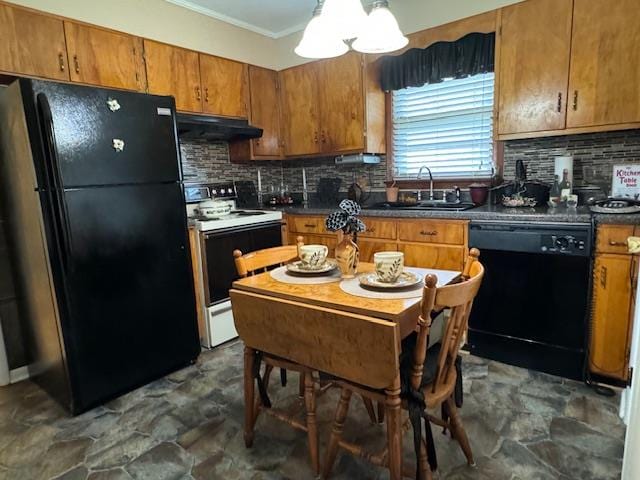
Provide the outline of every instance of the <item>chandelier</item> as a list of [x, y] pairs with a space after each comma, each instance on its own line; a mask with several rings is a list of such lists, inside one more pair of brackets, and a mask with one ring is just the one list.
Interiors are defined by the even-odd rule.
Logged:
[[359, 52], [364, 53], [378, 54], [391, 52], [402, 48], [408, 44], [408, 40], [402, 33], [394, 16], [389, 9], [388, 0], [375, 0], [371, 6], [369, 14], [366, 13], [360, 0], [318, 0], [312, 19], [306, 27], [301, 41], [295, 49], [295, 53], [302, 57], [315, 59], [335, 57], [345, 54], [350, 47]]

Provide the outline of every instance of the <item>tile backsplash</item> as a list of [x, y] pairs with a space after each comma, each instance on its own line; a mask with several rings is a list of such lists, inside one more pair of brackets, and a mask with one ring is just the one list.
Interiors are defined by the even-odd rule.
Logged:
[[341, 191], [345, 192], [354, 179], [365, 177], [373, 190], [384, 190], [387, 171], [384, 159], [378, 165], [359, 165], [335, 166], [334, 157], [276, 161], [252, 161], [241, 163], [231, 163], [229, 159], [228, 144], [224, 142], [210, 142], [197, 140], [181, 141], [181, 151], [184, 179], [186, 183], [217, 183], [241, 180], [253, 180], [257, 187], [257, 172], [260, 167], [263, 187], [266, 193], [271, 185], [278, 189], [282, 183], [287, 186], [291, 192], [301, 192], [303, 188], [302, 183], [302, 167], [306, 172], [308, 190], [314, 193], [319, 179], [323, 177], [338, 177], [342, 179]]
[[[260, 167], [264, 190], [267, 194], [271, 185], [278, 189], [282, 182], [292, 192], [302, 192], [302, 167], [306, 170], [308, 190], [314, 193], [319, 179], [323, 177], [338, 177], [342, 179], [341, 191], [345, 192], [354, 179], [366, 178], [373, 191], [384, 192], [387, 169], [384, 156], [380, 164], [336, 166], [333, 157], [276, 161], [260, 161], [240, 163], [231, 163], [229, 159], [228, 144], [224, 142], [210, 142], [198, 140], [181, 142], [182, 164], [186, 183], [214, 183], [238, 180], [253, 180], [257, 185], [257, 172]], [[505, 141], [504, 156], [504, 178], [509, 181], [515, 177], [515, 161], [522, 158], [527, 166], [528, 178], [549, 182], [553, 182], [555, 157], [569, 155], [574, 156], [574, 180], [576, 184], [582, 183], [582, 166], [589, 165], [600, 166], [609, 184], [613, 165], [623, 163], [640, 163], [640, 129], [589, 134]]]
[[515, 175], [515, 164], [517, 159], [522, 159], [527, 166], [527, 178], [549, 182], [553, 182], [554, 172], [554, 157], [569, 155], [574, 156], [574, 184], [582, 183], [583, 178], [582, 166], [599, 166], [610, 184], [613, 164], [640, 163], [640, 130], [620, 131], [532, 139], [514, 140], [505, 142], [504, 155], [504, 179], [513, 179]]

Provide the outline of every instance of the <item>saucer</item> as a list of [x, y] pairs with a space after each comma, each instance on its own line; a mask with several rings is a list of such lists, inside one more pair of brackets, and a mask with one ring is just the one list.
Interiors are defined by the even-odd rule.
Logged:
[[291, 273], [298, 274], [316, 274], [327, 273], [337, 268], [337, 262], [334, 260], [326, 260], [324, 264], [315, 268], [305, 267], [302, 261], [297, 261], [286, 265], [287, 271]]
[[423, 279], [422, 275], [408, 271], [404, 271], [396, 282], [392, 283], [384, 282], [380, 280], [375, 272], [367, 273], [363, 274], [358, 277], [361, 286], [372, 288], [387, 289], [400, 289], [412, 287], [420, 283]]

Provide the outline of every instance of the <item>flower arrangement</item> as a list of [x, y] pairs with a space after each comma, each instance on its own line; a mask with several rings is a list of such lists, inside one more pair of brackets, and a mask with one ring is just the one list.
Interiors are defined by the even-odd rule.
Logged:
[[345, 199], [339, 205], [339, 210], [332, 213], [326, 218], [325, 225], [327, 230], [335, 232], [336, 231], [341, 230], [346, 234], [352, 234], [357, 236], [357, 233], [364, 232], [366, 228], [365, 224], [357, 217], [361, 213], [361, 208], [359, 204], [351, 200]]

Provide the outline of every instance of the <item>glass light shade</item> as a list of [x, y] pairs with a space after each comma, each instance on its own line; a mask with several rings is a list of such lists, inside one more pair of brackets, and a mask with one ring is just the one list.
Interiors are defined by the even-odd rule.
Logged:
[[333, 25], [340, 38], [346, 40], [355, 38], [362, 34], [367, 19], [367, 15], [362, 5], [361, 0], [325, 0], [322, 10], [322, 16]]
[[368, 16], [363, 33], [352, 43], [352, 48], [358, 52], [375, 54], [391, 52], [405, 47], [408, 43], [408, 38], [404, 36], [400, 29], [396, 19], [386, 5], [375, 5]]
[[348, 51], [349, 47], [340, 39], [332, 25], [321, 15], [314, 15], [305, 29], [302, 39], [294, 51], [298, 55], [302, 57], [315, 59], [336, 57], [344, 54]]

